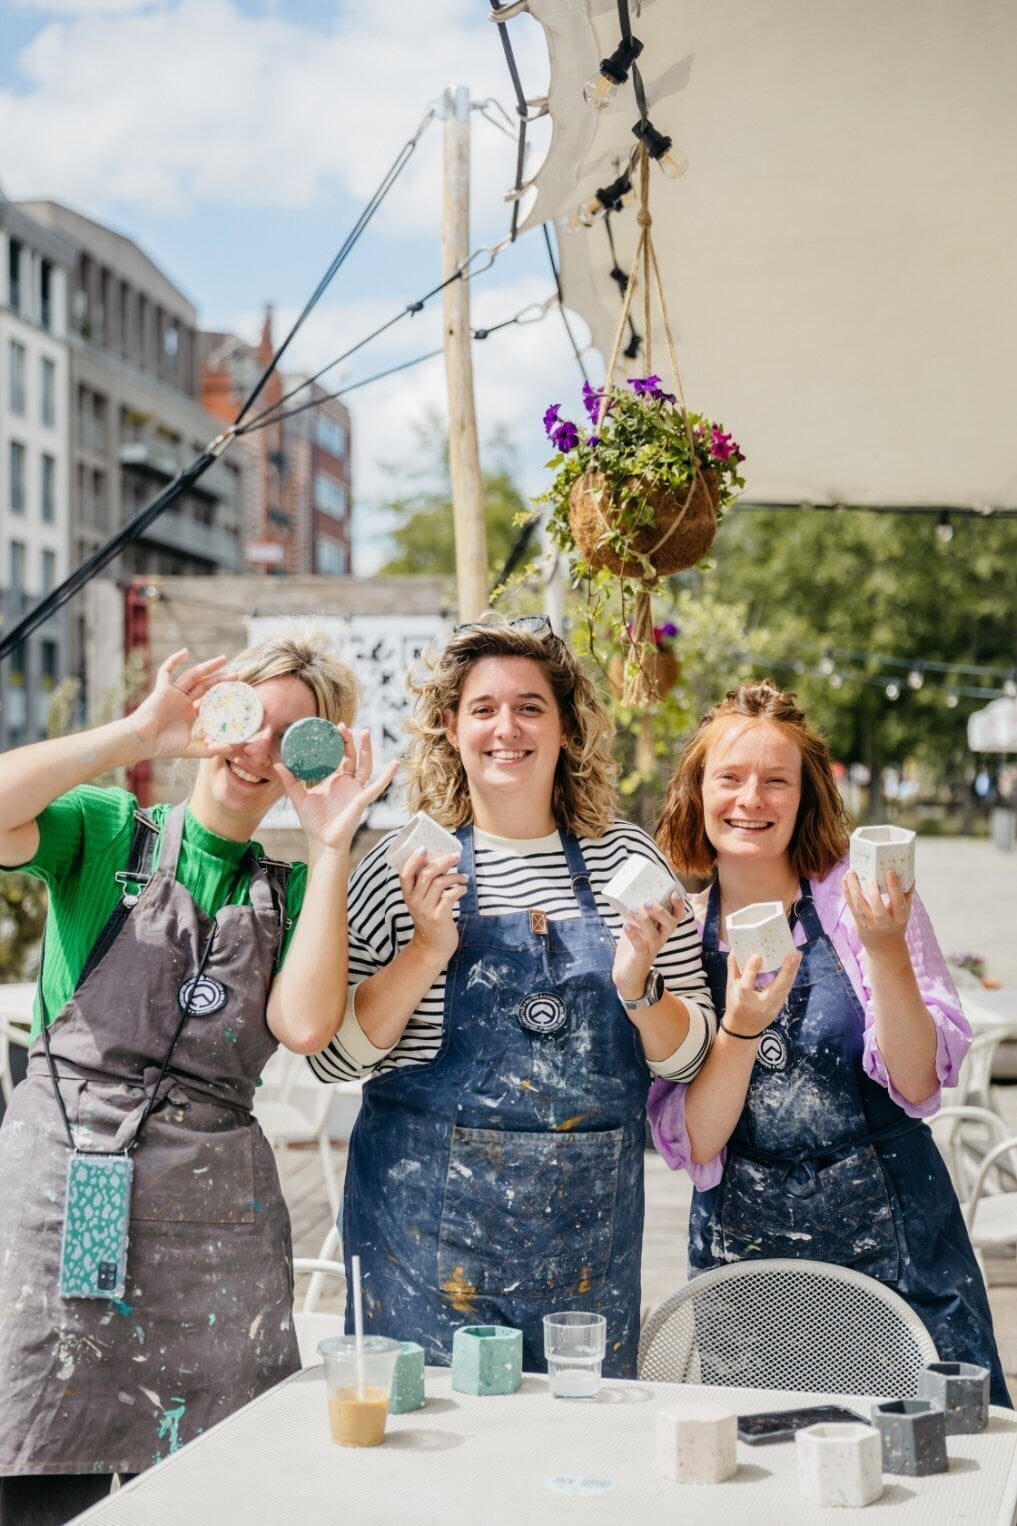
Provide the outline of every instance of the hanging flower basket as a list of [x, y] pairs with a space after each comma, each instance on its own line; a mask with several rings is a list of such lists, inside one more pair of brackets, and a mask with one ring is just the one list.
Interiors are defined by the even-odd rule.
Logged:
[[[673, 626], [654, 627], [654, 646], [643, 654], [646, 668], [645, 678], [656, 699], [662, 698], [675, 688], [681, 675], [681, 662], [669, 643], [671, 638], [662, 634], [665, 630], [677, 635], [677, 628]], [[617, 653], [611, 660], [608, 669], [608, 677], [616, 693], [621, 697], [626, 687], [626, 657]]]
[[[568, 523], [575, 546], [593, 573], [605, 568], [617, 576], [643, 578], [648, 563], [656, 577], [666, 576], [696, 565], [708, 552], [716, 535], [721, 489], [715, 470], [706, 467], [694, 477], [687, 489], [676, 489], [656, 483], [652, 479], [628, 477], [616, 488], [602, 472], [588, 471], [573, 483], [569, 493]], [[634, 505], [637, 514], [648, 510], [649, 521], [637, 528], [626, 530], [627, 506]]]

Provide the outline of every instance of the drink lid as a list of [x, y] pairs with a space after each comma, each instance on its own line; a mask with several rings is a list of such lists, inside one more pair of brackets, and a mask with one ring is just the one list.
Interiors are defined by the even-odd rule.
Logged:
[[195, 730], [205, 742], [229, 743], [241, 744], [257, 733], [263, 722], [263, 705], [255, 689], [248, 684], [236, 681], [227, 681], [215, 685], [202, 697], [198, 709], [198, 720]]
[[281, 760], [296, 777], [309, 784], [316, 784], [331, 774], [340, 766], [344, 753], [344, 742], [338, 729], [330, 722], [322, 718], [310, 717], [293, 723], [284, 734], [281, 746]]

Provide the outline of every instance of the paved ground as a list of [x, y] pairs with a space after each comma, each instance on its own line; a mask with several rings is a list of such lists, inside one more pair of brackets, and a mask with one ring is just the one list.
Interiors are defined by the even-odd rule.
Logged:
[[[917, 882], [945, 952], [966, 949], [984, 954], [990, 974], [1017, 989], [1017, 854], [1005, 854], [984, 840], [931, 838], [918, 841]], [[644, 1305], [652, 1308], [684, 1282], [686, 1273], [687, 1225], [690, 1185], [686, 1176], [669, 1172], [659, 1156], [647, 1155], [647, 1216], [643, 1263]], [[316, 1156], [310, 1151], [292, 1151], [286, 1164], [284, 1181], [292, 1215], [296, 1256], [316, 1256], [331, 1222]], [[990, 1295], [1005, 1369], [1017, 1402], [1017, 1260], [1002, 1256], [988, 1261]], [[992, 1103], [1007, 1121], [1008, 1131], [1017, 1134], [1017, 1086], [996, 1086]], [[345, 1144], [337, 1142], [335, 1149], [340, 1173], [345, 1161]]]

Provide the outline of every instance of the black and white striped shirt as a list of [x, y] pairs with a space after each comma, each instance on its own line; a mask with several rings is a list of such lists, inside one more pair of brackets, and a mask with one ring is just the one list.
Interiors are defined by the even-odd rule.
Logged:
[[[441, 973], [408, 1021], [402, 1037], [389, 1052], [373, 1047], [357, 1022], [354, 1009], [355, 987], [389, 962], [409, 942], [414, 928], [396, 874], [384, 859], [391, 834], [378, 842], [353, 871], [349, 895], [350, 998], [342, 1028], [326, 1049], [307, 1058], [320, 1081], [344, 1081], [434, 1059], [441, 1042], [446, 974]], [[567, 862], [558, 832], [537, 840], [516, 841], [497, 838], [475, 829], [474, 840], [478, 913], [482, 916], [540, 907], [552, 921], [581, 916], [573, 894]], [[650, 1063], [651, 1071], [672, 1080], [689, 1081], [700, 1068], [715, 1034], [715, 1016], [700, 957], [699, 935], [691, 914], [681, 922], [654, 961], [668, 989], [686, 1002], [690, 1012], [690, 1031], [680, 1048], [664, 1061]], [[622, 920], [603, 899], [601, 890], [634, 852], [665, 864], [654, 842], [636, 825], [619, 820], [599, 839], [579, 839], [600, 915], [615, 939], [620, 935]]]

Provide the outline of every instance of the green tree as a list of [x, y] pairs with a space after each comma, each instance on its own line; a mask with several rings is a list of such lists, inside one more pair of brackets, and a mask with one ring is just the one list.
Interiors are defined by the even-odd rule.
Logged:
[[[383, 575], [452, 575], [455, 571], [455, 542], [447, 444], [443, 421], [433, 414], [415, 428], [417, 447], [411, 460], [387, 466], [388, 476], [399, 485], [399, 491], [382, 503], [382, 510], [394, 521], [390, 536], [394, 550], [378, 570]], [[531, 507], [514, 482], [512, 452], [506, 437], [499, 431], [484, 449], [493, 464], [481, 473], [489, 567], [492, 584], [500, 577], [521, 535], [516, 516], [532, 513]]]
[[[796, 687], [812, 717], [826, 730], [837, 757], [867, 763], [877, 781], [881, 766], [914, 758], [937, 782], [959, 779], [970, 762], [966, 741], [966, 716], [987, 702], [988, 695], [961, 695], [955, 707], [947, 706], [947, 696], [968, 687], [998, 687], [1000, 683], [922, 668], [924, 662], [1012, 668], [1017, 660], [1017, 523], [957, 517], [950, 542], [939, 541], [930, 515], [864, 513], [735, 511], [727, 515], [715, 543], [715, 568], [701, 579], [747, 605], [746, 630], [767, 632], [767, 641], [756, 643], [756, 674], [770, 667], [775, 678]], [[922, 687], [913, 690], [906, 681], [911, 670], [922, 676]], [[891, 681], [899, 685], [900, 697], [893, 702], [885, 690]], [[897, 666], [880, 659], [905, 659]]]

